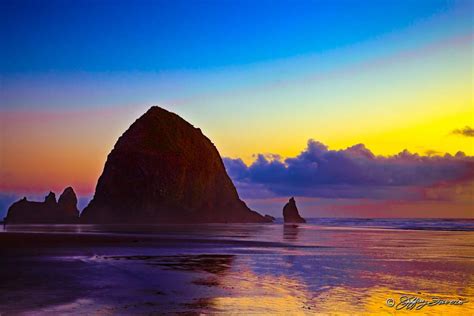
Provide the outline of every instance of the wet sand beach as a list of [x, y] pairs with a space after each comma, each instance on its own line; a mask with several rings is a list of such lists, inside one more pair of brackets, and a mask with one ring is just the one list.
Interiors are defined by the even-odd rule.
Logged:
[[[436, 297], [464, 304], [439, 304], [423, 307], [416, 313], [436, 315], [440, 314], [465, 315], [474, 313], [474, 234], [472, 221], [450, 221], [428, 220], [413, 224], [398, 220], [372, 221], [314, 220], [306, 224], [295, 225], [269, 224], [126, 226], [63, 225], [45, 226], [10, 226], [0, 233], [0, 285], [0, 312], [4, 315], [14, 314], [119, 315], [194, 314], [204, 313], [213, 314], [364, 314], [395, 313], [395, 306], [390, 306], [390, 298], [398, 305], [403, 295], [432, 301]], [[406, 307], [399, 310], [395, 314], [414, 313]]]

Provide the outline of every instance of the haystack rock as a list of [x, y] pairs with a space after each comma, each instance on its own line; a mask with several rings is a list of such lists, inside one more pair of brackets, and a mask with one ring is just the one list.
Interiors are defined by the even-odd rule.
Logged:
[[173, 223], [220, 222], [268, 222], [263, 216], [251, 210], [241, 201], [235, 188], [226, 172], [220, 156], [215, 146], [202, 132], [175, 114], [154, 106], [132, 124], [129, 128], [118, 140], [108, 157], [102, 174], [98, 181], [94, 197], [81, 215], [81, 221], [88, 223]]
[[306, 220], [300, 216], [296, 204], [294, 197], [290, 198], [288, 203], [284, 206], [283, 211], [284, 222], [287, 223], [306, 223]]
[[70, 186], [64, 190], [59, 199], [59, 204], [56, 200], [55, 193], [51, 192], [46, 196], [44, 202], [27, 201], [26, 197], [14, 203], [9, 207], [7, 215], [5, 219], [7, 224], [20, 224], [25, 223], [33, 224], [50, 223], [59, 224], [76, 223], [79, 218], [79, 212], [77, 208], [77, 198], [72, 188]]

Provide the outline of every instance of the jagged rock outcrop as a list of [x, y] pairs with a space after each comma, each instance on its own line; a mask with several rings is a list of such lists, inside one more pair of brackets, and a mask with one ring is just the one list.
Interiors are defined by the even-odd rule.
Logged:
[[298, 211], [294, 197], [291, 197], [288, 203], [284, 206], [283, 211], [284, 222], [287, 223], [306, 223], [305, 219], [301, 217]]
[[276, 218], [270, 215], [266, 214], [265, 213], [264, 217], [267, 221], [268, 222], [273, 222], [277, 219]]
[[79, 212], [77, 208], [77, 198], [72, 188], [69, 187], [64, 190], [59, 199], [59, 204], [56, 200], [55, 193], [51, 192], [46, 196], [44, 202], [28, 201], [26, 197], [12, 204], [9, 208], [5, 220], [7, 224], [19, 224], [26, 223], [30, 224], [53, 223], [58, 224], [77, 223], [79, 218]]
[[77, 207], [77, 203], [78, 201], [75, 193], [72, 187], [67, 187], [60, 196], [58, 200], [58, 205], [63, 214], [69, 214], [70, 216], [77, 217], [79, 216], [79, 211]]
[[178, 222], [185, 223], [208, 222], [265, 222], [269, 220], [251, 210], [241, 201], [235, 188], [226, 172], [220, 156], [215, 146], [202, 132], [175, 114], [154, 106], [132, 124], [126, 132], [121, 136], [108, 156], [103, 172], [98, 181], [93, 199], [81, 214], [81, 221], [88, 223], [161, 223]]

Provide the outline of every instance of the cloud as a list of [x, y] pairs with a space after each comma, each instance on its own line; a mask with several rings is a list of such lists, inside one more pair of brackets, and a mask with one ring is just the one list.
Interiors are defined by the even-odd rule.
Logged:
[[439, 155], [444, 154], [442, 152], [430, 149], [427, 150], [426, 149], [424, 153], [428, 156], [437, 155]]
[[[469, 182], [474, 179], [474, 158], [459, 152], [454, 156], [447, 154], [443, 156], [421, 156], [417, 154], [413, 154], [405, 150], [396, 155], [387, 157], [375, 155], [361, 143], [342, 150], [331, 150], [325, 145], [320, 142], [309, 140], [306, 149], [295, 157], [283, 159], [276, 155], [271, 156], [259, 154], [254, 162], [248, 166], [240, 159], [224, 158], [224, 163], [230, 176], [234, 181], [243, 198], [283, 197], [295, 195], [299, 196], [329, 198], [348, 198], [355, 199], [360, 198], [402, 200], [422, 200], [427, 198], [426, 188], [435, 188], [438, 184], [456, 183], [458, 186], [460, 180]], [[431, 194], [430, 200], [437, 195]]]
[[469, 137], [474, 137], [474, 129], [469, 126], [465, 126], [464, 128], [460, 129], [456, 129], [452, 131], [452, 134], [464, 136]]

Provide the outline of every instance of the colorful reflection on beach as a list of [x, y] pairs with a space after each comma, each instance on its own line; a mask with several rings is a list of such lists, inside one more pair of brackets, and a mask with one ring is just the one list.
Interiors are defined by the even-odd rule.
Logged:
[[[379, 222], [346, 222], [336, 220], [332, 222], [313, 221], [304, 225], [235, 225], [139, 226], [26, 226], [8, 227], [0, 236], [3, 253], [1, 274], [2, 280], [0, 306], [6, 312], [39, 314], [58, 313], [117, 314], [190, 313], [231, 314], [292, 314], [390, 314], [465, 315], [474, 314], [474, 240], [473, 221], [447, 222], [428, 220], [406, 226], [398, 220]], [[404, 296], [419, 301], [415, 304], [400, 303]], [[7, 247], [6, 242], [10, 240], [23, 240], [15, 247]]]

